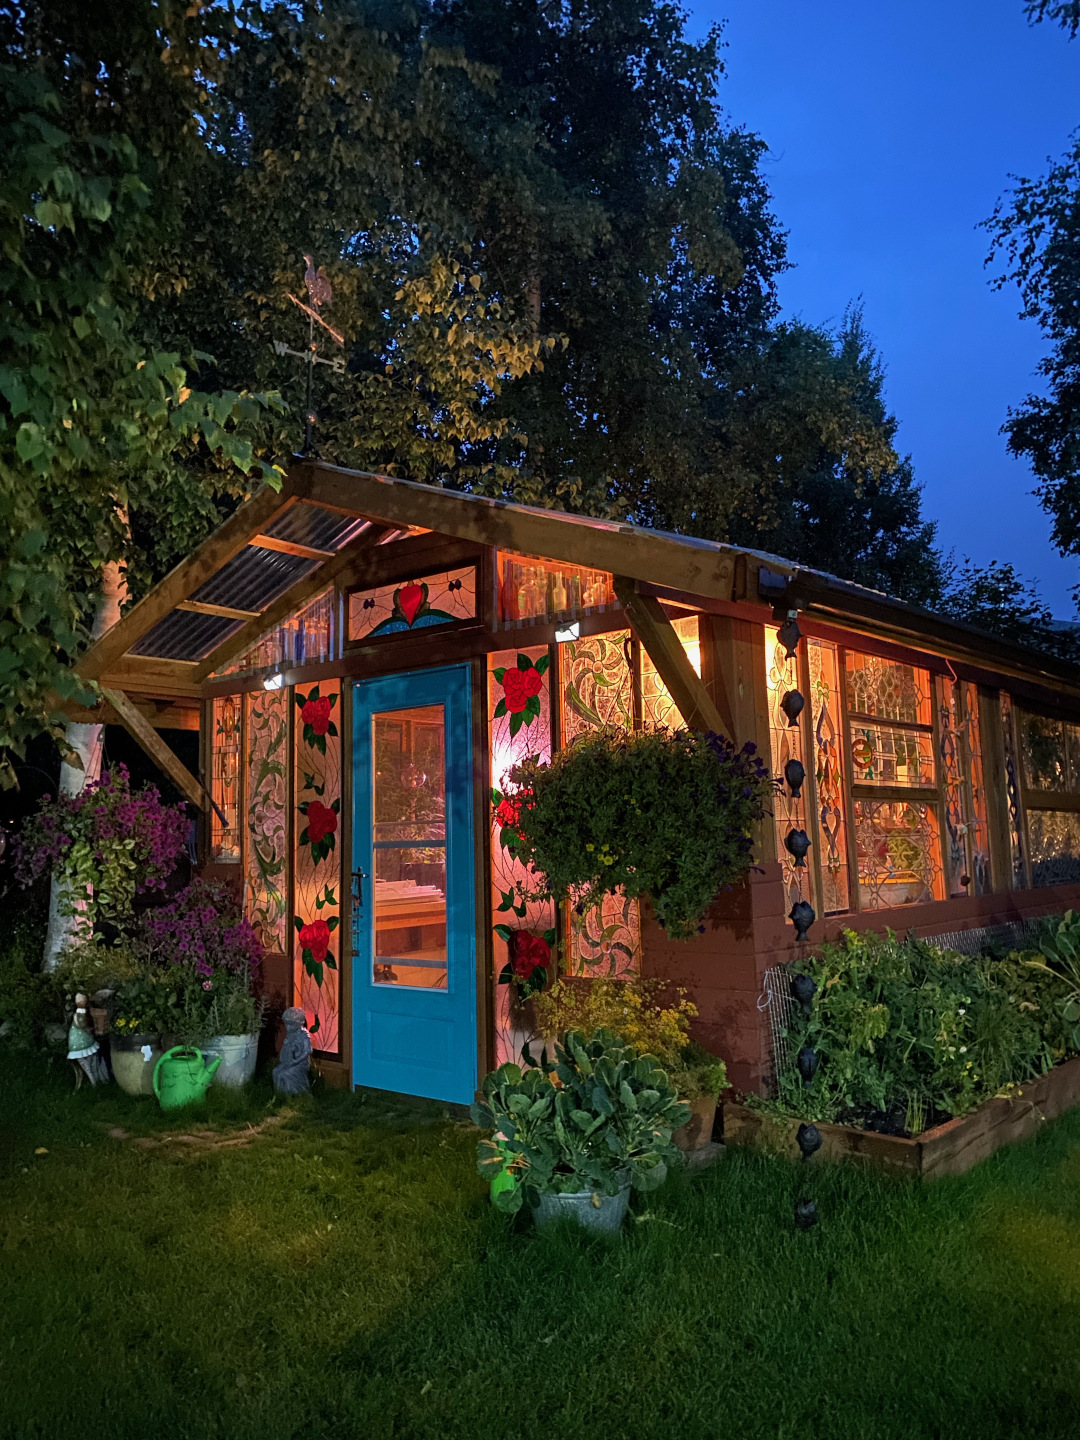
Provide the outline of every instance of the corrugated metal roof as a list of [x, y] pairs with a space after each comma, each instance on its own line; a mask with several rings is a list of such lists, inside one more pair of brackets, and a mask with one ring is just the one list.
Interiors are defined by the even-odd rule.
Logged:
[[315, 570], [322, 562], [315, 559], [294, 556], [249, 544], [229, 560], [190, 597], [194, 600], [259, 612], [297, 581]]
[[342, 515], [314, 505], [297, 503], [285, 511], [262, 532], [275, 538], [324, 550], [338, 551], [355, 538], [369, 524], [366, 520]]
[[237, 631], [243, 622], [223, 617], [173, 609], [131, 648], [130, 654], [163, 659], [201, 660], [229, 636]]

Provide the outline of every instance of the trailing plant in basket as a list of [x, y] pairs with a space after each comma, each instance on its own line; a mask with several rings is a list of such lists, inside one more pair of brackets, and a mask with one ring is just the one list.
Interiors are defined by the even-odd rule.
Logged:
[[483, 1099], [470, 1108], [475, 1124], [493, 1134], [477, 1144], [478, 1173], [489, 1182], [505, 1172], [517, 1183], [493, 1196], [496, 1206], [512, 1213], [541, 1194], [595, 1192], [615, 1195], [628, 1175], [635, 1189], [649, 1191], [661, 1185], [678, 1153], [670, 1138], [691, 1115], [652, 1056], [640, 1056], [610, 1031], [601, 1029], [590, 1038], [571, 1030], [555, 1048], [554, 1067], [505, 1064], [482, 1081]]
[[158, 790], [150, 784], [133, 793], [127, 768], [120, 763], [76, 796], [46, 797], [37, 813], [26, 820], [15, 844], [15, 875], [27, 887], [49, 872], [60, 880], [59, 902], [62, 914], [84, 915], [90, 931], [104, 921], [123, 925], [132, 916], [136, 894], [163, 888], [185, 849], [189, 825], [185, 805], [163, 805]]
[[507, 846], [542, 877], [548, 892], [571, 897], [582, 911], [599, 902], [606, 893], [620, 889], [629, 897], [649, 897], [659, 921], [673, 938], [686, 937], [695, 932], [719, 890], [742, 877], [750, 866], [754, 830], [774, 793], [774, 783], [751, 742], [739, 749], [723, 736], [685, 731], [629, 732], [615, 728], [587, 734], [546, 763], [531, 757], [509, 771], [509, 792], [498, 799], [496, 813]]

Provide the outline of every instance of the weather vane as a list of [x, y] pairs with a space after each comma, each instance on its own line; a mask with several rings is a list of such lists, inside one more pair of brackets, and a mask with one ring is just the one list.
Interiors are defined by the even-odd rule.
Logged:
[[308, 317], [309, 337], [306, 351], [296, 351], [277, 339], [272, 344], [277, 355], [290, 355], [303, 360], [307, 367], [305, 411], [305, 438], [303, 454], [307, 456], [316, 453], [313, 436], [316, 419], [313, 407], [313, 381], [316, 364], [326, 365], [339, 374], [345, 370], [344, 356], [325, 357], [319, 354], [315, 326], [320, 326], [338, 347], [344, 347], [344, 336], [323, 318], [321, 311], [323, 306], [330, 306], [333, 296], [332, 287], [324, 267], [316, 268], [311, 254], [305, 254], [306, 269], [304, 279], [310, 303], [305, 303], [290, 292], [287, 297]]

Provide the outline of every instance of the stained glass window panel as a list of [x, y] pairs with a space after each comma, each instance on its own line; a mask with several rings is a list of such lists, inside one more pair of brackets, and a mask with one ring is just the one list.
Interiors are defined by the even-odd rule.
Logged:
[[[783, 777], [785, 767], [790, 760], [798, 760], [808, 772], [801, 718], [792, 726], [781, 706], [786, 693], [800, 690], [797, 656], [789, 659], [775, 627], [765, 626], [765, 636], [772, 772], [777, 777]], [[774, 816], [777, 856], [782, 866], [787, 908], [802, 899], [814, 904], [812, 858], [807, 855], [802, 866], [798, 865], [785, 846], [785, 840], [791, 831], [805, 831], [814, 844], [807, 812], [807, 788], [803, 786], [799, 799], [793, 798], [790, 785], [784, 782], [774, 800]]]
[[1028, 829], [1032, 882], [1035, 887], [1080, 882], [1080, 813], [1071, 811], [1029, 810], [1028, 815]]
[[212, 793], [214, 804], [211, 816], [211, 856], [215, 862], [237, 862], [241, 859], [239, 814], [240, 790], [241, 702], [239, 696], [216, 697], [213, 703]]
[[858, 799], [854, 801], [856, 851], [858, 857], [860, 909], [875, 910], [945, 898], [940, 836], [935, 807], [912, 801]]
[[[641, 652], [641, 676], [643, 723], [645, 729], [677, 728], [685, 724], [684, 719], [643, 646]], [[695, 672], [701, 675], [701, 655], [699, 621], [695, 614], [674, 619], [672, 625]]]
[[934, 785], [933, 739], [931, 733], [905, 730], [886, 725], [856, 721], [851, 725], [852, 777], [855, 785], [901, 786], [911, 788], [928, 788]]
[[990, 886], [986, 802], [983, 782], [977, 686], [940, 677], [939, 750], [945, 805], [945, 868], [947, 885], [951, 895], [988, 893]]
[[807, 645], [810, 678], [813, 768], [815, 782], [817, 809], [815, 828], [821, 876], [823, 911], [828, 914], [845, 912], [851, 908], [847, 852], [844, 771], [841, 747], [842, 723], [840, 713], [839, 670], [836, 646], [829, 642], [809, 638]]
[[[492, 784], [495, 795], [503, 796], [508, 772], [528, 755], [549, 761], [552, 747], [549, 653], [546, 646], [503, 651], [490, 655], [488, 678], [492, 757]], [[555, 929], [555, 911], [553, 901], [525, 899], [525, 891], [535, 887], [535, 881], [501, 840], [505, 812], [496, 801], [492, 809], [492, 905], [494, 925], [524, 931], [541, 938]], [[535, 1037], [526, 1010], [517, 1004], [514, 986], [497, 983], [509, 960], [508, 942], [496, 931], [493, 936], [496, 1064], [520, 1059], [522, 1046]], [[526, 678], [507, 685], [506, 676], [514, 670]], [[526, 701], [535, 697], [537, 704], [531, 707]]]
[[247, 819], [246, 912], [267, 951], [286, 954], [287, 928], [288, 830], [288, 691], [281, 689], [271, 691], [259, 690], [247, 695]]
[[932, 724], [932, 695], [929, 672], [921, 668], [875, 656], [847, 650], [845, 655], [848, 709], [852, 713], [880, 719], [928, 726]]
[[497, 562], [498, 576], [498, 623], [504, 627], [536, 622], [562, 620], [568, 622], [580, 617], [605, 612], [616, 605], [612, 577], [608, 572], [499, 551]]
[[476, 618], [476, 567], [469, 567], [423, 576], [404, 582], [351, 593], [348, 598], [349, 615], [348, 632], [351, 641], [395, 634], [402, 635], [440, 625]]
[[342, 782], [341, 739], [341, 686], [337, 679], [295, 688], [293, 697], [294, 765], [294, 870], [293, 915], [294, 974], [296, 1003], [305, 1010], [316, 1049], [332, 1054], [338, 1051], [341, 959], [341, 868], [340, 833]]
[[558, 648], [561, 694], [562, 744], [568, 745], [581, 734], [609, 725], [630, 729], [633, 723], [631, 652], [631, 634], [628, 629], [561, 643]]

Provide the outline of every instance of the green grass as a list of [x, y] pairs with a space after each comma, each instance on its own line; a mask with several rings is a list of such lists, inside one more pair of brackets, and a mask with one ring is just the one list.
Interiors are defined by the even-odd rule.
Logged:
[[247, 1097], [216, 1092], [208, 1110], [164, 1120], [153, 1105], [110, 1092], [72, 1091], [69, 1075], [0, 1048], [0, 1435], [7, 1437], [220, 1437], [224, 1440], [456, 1440], [822, 1439], [827, 1440], [996, 1440], [1080, 1436], [1080, 1112], [960, 1178], [920, 1187], [838, 1167], [810, 1171], [824, 1220], [815, 1232], [796, 1233], [790, 1216], [804, 1177], [784, 1162], [730, 1153], [709, 1172], [676, 1178], [656, 1196], [636, 1197], [624, 1238], [614, 1243], [567, 1232], [543, 1236], [492, 1211], [473, 1165], [474, 1133], [433, 1106], [406, 1107], [325, 1092], [284, 1108], [285, 1119], [242, 1147], [204, 1151], [178, 1141], [141, 1149], [106, 1132], [176, 1134], [206, 1123], [235, 1134], [276, 1110], [264, 1078]]

